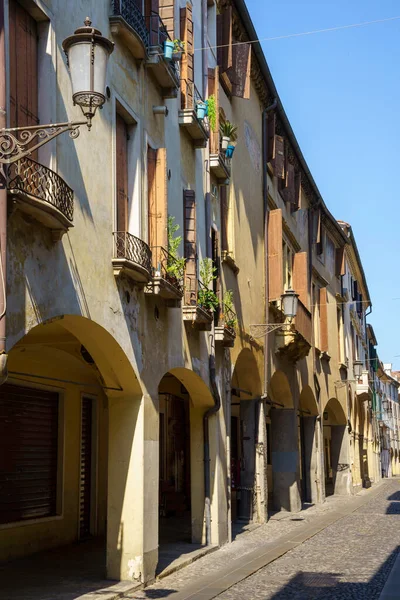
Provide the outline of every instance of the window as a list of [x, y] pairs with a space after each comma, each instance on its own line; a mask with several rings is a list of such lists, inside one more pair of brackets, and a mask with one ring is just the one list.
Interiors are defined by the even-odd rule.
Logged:
[[195, 192], [186, 188], [183, 192], [184, 212], [184, 256], [186, 260], [185, 265], [185, 301], [187, 305], [197, 304], [197, 254], [196, 231], [196, 211]]
[[57, 493], [59, 426], [59, 395], [54, 392], [38, 389], [23, 387], [6, 383], [0, 387], [0, 523], [11, 523], [36, 518], [52, 516], [57, 514]]
[[338, 345], [338, 362], [344, 363], [344, 335], [343, 333], [344, 329], [343, 316], [343, 312], [342, 305], [337, 306], [337, 323]]
[[312, 286], [312, 296], [313, 318], [314, 344], [315, 348], [319, 348], [320, 346], [319, 342], [320, 338], [320, 325], [319, 302], [319, 288], [314, 283]]
[[293, 258], [294, 254], [293, 251], [287, 242], [283, 241], [282, 249], [283, 263], [283, 280], [284, 290], [292, 289]]

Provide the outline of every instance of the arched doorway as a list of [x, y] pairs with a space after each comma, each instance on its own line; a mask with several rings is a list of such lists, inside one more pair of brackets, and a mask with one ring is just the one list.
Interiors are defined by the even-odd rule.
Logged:
[[288, 379], [284, 373], [278, 370], [273, 375], [269, 384], [269, 395], [271, 403], [270, 415], [271, 425], [271, 451], [272, 473], [272, 494], [270, 508], [275, 511], [285, 510], [295, 512], [301, 510], [301, 502], [299, 472], [299, 452], [297, 416]]
[[326, 405], [323, 412], [324, 459], [325, 483], [325, 496], [336, 494], [349, 494], [351, 486], [351, 475], [349, 453], [349, 442], [346, 416], [343, 407], [337, 398], [331, 398]]
[[[210, 471], [210, 464], [205, 464], [204, 431], [204, 416], [207, 410], [214, 405], [214, 400], [209, 389], [201, 378], [191, 370], [183, 368], [174, 368], [165, 374], [161, 380], [158, 388], [159, 418], [159, 556], [158, 572], [164, 569], [171, 561], [174, 556], [174, 549], [179, 546], [179, 552], [184, 552], [182, 544], [193, 544], [202, 545], [206, 543], [206, 526], [212, 527], [211, 515], [206, 513], [213, 498], [205, 499], [205, 468]], [[213, 446], [211, 454], [215, 466], [215, 438], [211, 435]], [[211, 471], [215, 474], [215, 467]]]
[[264, 481], [256, 482], [256, 473], [260, 471], [256, 461], [261, 459], [256, 452], [257, 442], [263, 444], [265, 432], [263, 409], [261, 397], [261, 383], [256, 360], [250, 349], [242, 349], [236, 361], [232, 377], [231, 402], [230, 438], [231, 482], [231, 514], [232, 522], [237, 523], [240, 530], [240, 524], [252, 522], [264, 522], [265, 514]]
[[315, 503], [319, 501], [321, 496], [321, 491], [318, 484], [319, 478], [318, 473], [319, 469], [316, 436], [316, 427], [318, 412], [318, 406], [313, 392], [310, 386], [305, 385], [302, 390], [299, 400], [298, 423], [300, 462], [300, 484], [302, 503]]
[[[7, 531], [7, 543], [3, 543], [0, 531], [0, 549], [7, 547], [8, 557], [21, 555], [23, 548], [29, 549], [29, 553], [66, 544], [92, 536], [103, 538], [107, 557], [107, 576], [114, 579], [129, 579], [128, 558], [142, 553], [143, 512], [140, 505], [141, 489], [139, 485], [141, 464], [131, 464], [132, 448], [143, 446], [142, 428], [136, 428], [142, 396], [141, 388], [127, 354], [113, 336], [101, 326], [90, 319], [73, 315], [62, 315], [31, 329], [9, 352], [9, 379], [0, 389], [1, 401], [13, 415], [13, 426], [18, 432], [18, 444], [22, 450], [29, 440], [33, 472], [41, 472], [45, 481], [37, 481], [48, 500], [46, 506], [34, 507], [27, 495], [26, 481], [22, 478], [14, 487], [15, 505], [29, 508], [25, 511], [21, 509], [15, 523], [30, 522], [36, 510], [36, 522], [24, 528], [24, 544], [18, 534], [14, 540], [12, 524]], [[30, 432], [28, 419], [18, 420], [17, 412], [13, 408], [18, 402], [35, 426]], [[23, 473], [23, 467], [16, 460], [8, 465], [11, 471]], [[35, 485], [35, 476], [29, 485]]]

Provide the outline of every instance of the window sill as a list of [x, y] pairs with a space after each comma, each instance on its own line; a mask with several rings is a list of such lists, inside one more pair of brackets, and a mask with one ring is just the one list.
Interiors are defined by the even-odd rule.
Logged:
[[238, 274], [240, 270], [236, 263], [234, 258], [228, 251], [224, 250], [222, 252], [222, 260], [223, 264], [226, 264], [234, 273], [236, 275]]

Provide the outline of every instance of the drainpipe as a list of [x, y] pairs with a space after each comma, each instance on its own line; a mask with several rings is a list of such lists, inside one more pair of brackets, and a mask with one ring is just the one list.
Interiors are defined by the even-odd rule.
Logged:
[[221, 400], [216, 382], [216, 375], [215, 356], [210, 353], [209, 360], [209, 367], [211, 390], [214, 401], [214, 406], [207, 410], [203, 418], [204, 451], [204, 477], [205, 499], [205, 511], [206, 533], [206, 545], [211, 545], [211, 519], [210, 500], [211, 496], [210, 455], [209, 430], [209, 418], [218, 412], [221, 406]]
[[[268, 149], [268, 135], [267, 114], [277, 107], [277, 98], [275, 98], [272, 104], [265, 108], [262, 114], [262, 146], [263, 168], [263, 196], [264, 218], [264, 249], [265, 271], [265, 283], [264, 290], [265, 296], [265, 323], [269, 323], [269, 306], [268, 267], [268, 218], [269, 214], [268, 209], [268, 188], [267, 171]], [[266, 332], [264, 339], [264, 390], [263, 397], [267, 398], [268, 366], [268, 335]]]
[[[6, 381], [7, 377], [7, 366], [6, 339], [6, 262], [7, 240], [7, 188], [5, 179], [0, 173], [0, 385]], [[6, 64], [5, 41], [5, 20], [4, 1], [0, 0], [0, 129], [7, 127], [6, 116]]]

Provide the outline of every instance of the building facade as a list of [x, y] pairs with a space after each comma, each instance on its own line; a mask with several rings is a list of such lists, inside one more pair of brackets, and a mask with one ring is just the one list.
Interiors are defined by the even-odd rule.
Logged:
[[[0, 561], [94, 536], [106, 539], [107, 577], [147, 582], [154, 578], [162, 546], [173, 543], [224, 544], [232, 540], [232, 522], [266, 522], [270, 510], [300, 511], [303, 505], [320, 503], [330, 494], [347, 495], [380, 479], [380, 449], [388, 439], [393, 450], [392, 473], [399, 469], [398, 434], [380, 434], [375, 398], [385, 376], [394, 420], [400, 418], [391, 375], [376, 375], [373, 337], [364, 320], [371, 301], [351, 227], [334, 219], [316, 187], [284, 110], [243, 0], [122, 0], [67, 3], [76, 21], [72, 25], [61, 0], [0, 0], [5, 60], [1, 75], [6, 95], [7, 128], [79, 120], [79, 108], [72, 103], [71, 81], [62, 43], [73, 27], [96, 28], [114, 44], [108, 67], [104, 107], [95, 114], [90, 132], [83, 125], [79, 136], [60, 135], [7, 167], [6, 237], [0, 237], [3, 258], [7, 239], [6, 313], [0, 320], [7, 333], [1, 356], [0, 417], [2, 468], [0, 474]], [[295, 318], [285, 315], [282, 296], [291, 289], [299, 296]], [[360, 379], [353, 374], [356, 361], [364, 365]]]

